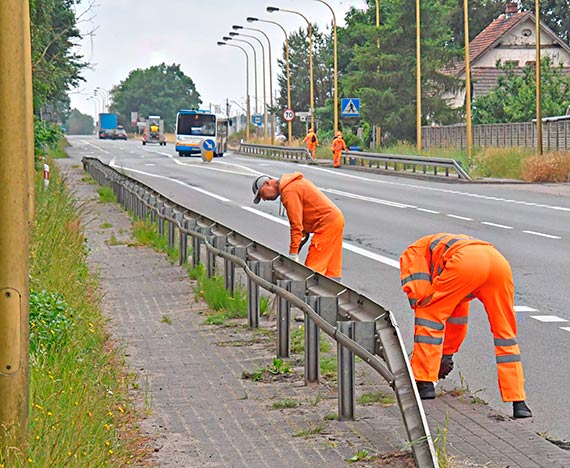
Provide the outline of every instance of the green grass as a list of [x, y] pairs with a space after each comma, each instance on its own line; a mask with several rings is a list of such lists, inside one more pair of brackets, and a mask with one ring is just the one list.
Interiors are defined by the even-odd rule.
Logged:
[[99, 226], [102, 229], [108, 229], [112, 227], [112, 224], [107, 222], [103, 223]]
[[272, 407], [274, 409], [289, 409], [298, 407], [300, 404], [297, 400], [291, 399], [282, 399], [284, 400], [280, 400], [273, 402]]
[[312, 436], [316, 435], [320, 433], [325, 429], [325, 425], [323, 424], [318, 424], [314, 426], [309, 426], [308, 428], [304, 429], [298, 431], [293, 434], [293, 437], [299, 437], [308, 438]]
[[167, 254], [172, 264], [179, 260], [179, 250], [178, 243], [174, 242], [174, 247], [169, 247], [166, 231], [164, 236], [159, 236], [158, 225], [148, 218], [144, 220], [137, 220], [133, 219], [133, 234], [139, 245], [150, 247], [156, 251], [168, 253]]
[[52, 166], [49, 190], [39, 190], [42, 186], [41, 174], [36, 177], [36, 215], [30, 242], [30, 389], [29, 447], [23, 452], [14, 449], [0, 454], [0, 466], [13, 468], [28, 467], [111, 467], [136, 465], [144, 459], [147, 452], [134, 424], [138, 416], [133, 408], [129, 391], [135, 384], [134, 377], [126, 372], [122, 354], [110, 345], [105, 322], [100, 312], [100, 298], [97, 278], [90, 273], [86, 264], [86, 246], [79, 215], [55, 165]]
[[365, 405], [371, 405], [376, 403], [380, 403], [381, 405], [386, 406], [395, 404], [396, 400], [395, 395], [386, 393], [381, 391], [376, 392], [365, 393], [360, 396], [357, 400], [358, 404]]
[[[291, 353], [296, 354], [300, 354], [304, 352], [304, 325], [300, 325], [296, 328], [292, 329], [290, 334], [291, 346]], [[332, 349], [332, 345], [323, 332], [320, 332], [319, 349], [321, 353], [329, 353]]]
[[116, 201], [116, 197], [112, 188], [108, 187], [98, 187], [97, 191], [100, 197], [100, 202], [103, 203], [115, 203]]

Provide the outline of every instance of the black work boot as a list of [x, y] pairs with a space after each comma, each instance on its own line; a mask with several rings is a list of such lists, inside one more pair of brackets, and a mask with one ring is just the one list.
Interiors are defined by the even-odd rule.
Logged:
[[532, 417], [532, 413], [531, 411], [526, 404], [525, 401], [516, 401], [514, 402], [513, 403], [513, 418], [517, 419], [522, 418], [527, 418]]
[[442, 355], [438, 377], [440, 379], [445, 379], [453, 369], [454, 368], [453, 355], [451, 354], [449, 355]]
[[416, 380], [416, 384], [418, 389], [419, 395], [422, 400], [435, 399], [435, 387], [433, 382], [417, 381]]

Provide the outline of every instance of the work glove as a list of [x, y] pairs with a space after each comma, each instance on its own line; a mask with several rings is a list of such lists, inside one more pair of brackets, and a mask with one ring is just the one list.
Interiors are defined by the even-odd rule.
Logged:
[[453, 369], [454, 368], [453, 355], [442, 355], [438, 377], [438, 379], [445, 379]]
[[297, 262], [299, 262], [299, 255], [297, 254], [288, 254], [288, 258], [289, 258], [294, 261]]

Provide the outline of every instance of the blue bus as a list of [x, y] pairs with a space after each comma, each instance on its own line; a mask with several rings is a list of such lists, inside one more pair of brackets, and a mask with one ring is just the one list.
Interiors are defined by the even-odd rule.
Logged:
[[207, 139], [211, 139], [215, 141], [216, 145], [214, 152], [216, 156], [222, 156], [227, 149], [228, 127], [228, 119], [211, 112], [203, 110], [181, 110], [177, 113], [176, 126], [176, 136], [175, 149], [180, 156], [196, 154], [200, 154], [200, 146], [202, 142]]

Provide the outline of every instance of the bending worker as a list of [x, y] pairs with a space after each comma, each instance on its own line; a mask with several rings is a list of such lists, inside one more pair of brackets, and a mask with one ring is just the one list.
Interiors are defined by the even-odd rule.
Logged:
[[411, 364], [421, 399], [435, 399], [434, 382], [447, 376], [453, 368], [453, 356], [459, 349], [466, 335], [470, 301], [477, 297], [484, 305], [493, 335], [499, 386], [503, 402], [513, 402], [513, 418], [533, 417], [525, 401], [524, 379], [519, 346], [516, 339], [517, 326], [514, 308], [514, 287], [510, 264], [490, 243], [460, 234], [439, 233], [423, 237], [407, 248], [400, 257], [401, 281], [403, 290], [407, 295], [411, 306], [415, 313], [414, 346]]
[[337, 168], [341, 166], [342, 154], [342, 150], [347, 151], [348, 149], [342, 135], [342, 132], [338, 131], [335, 136], [332, 143], [333, 159], [333, 168]]
[[303, 141], [303, 142], [307, 143], [307, 147], [311, 154], [312, 159], [315, 160], [316, 148], [318, 144], [318, 139], [316, 134], [313, 129], [314, 128], [310, 128], [309, 127], [308, 132]]
[[290, 225], [290, 238], [289, 257], [297, 261], [302, 240], [305, 234], [313, 233], [305, 265], [310, 268], [333, 279], [340, 280], [342, 273], [342, 249], [344, 222], [343, 214], [313, 183], [308, 180], [299, 172], [282, 175], [279, 180], [265, 175], [260, 176], [253, 182], [252, 190], [255, 195], [253, 202], [257, 204], [261, 200], [276, 200], [280, 195], [282, 203], [286, 210]]

